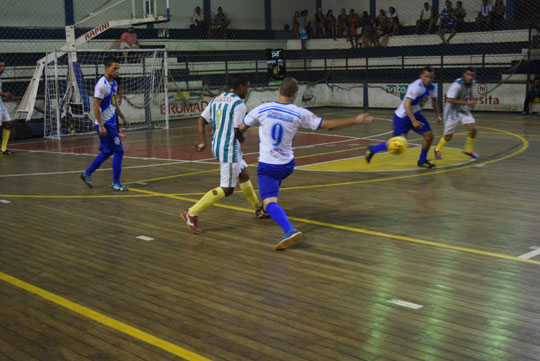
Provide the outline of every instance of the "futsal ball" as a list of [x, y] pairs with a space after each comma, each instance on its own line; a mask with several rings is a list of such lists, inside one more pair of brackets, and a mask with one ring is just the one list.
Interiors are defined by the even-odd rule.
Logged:
[[397, 137], [390, 138], [387, 142], [387, 147], [390, 152], [397, 155], [403, 153], [407, 148], [407, 140], [405, 137], [401, 136], [395, 136]]

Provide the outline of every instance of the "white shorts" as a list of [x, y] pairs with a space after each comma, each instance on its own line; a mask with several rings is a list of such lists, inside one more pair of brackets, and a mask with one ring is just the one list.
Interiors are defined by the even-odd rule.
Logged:
[[466, 113], [459, 112], [457, 117], [453, 118], [448, 116], [445, 117], [444, 122], [444, 135], [453, 134], [456, 127], [460, 122], [464, 125], [467, 124], [475, 124], [475, 120], [471, 113], [470, 112]]
[[235, 163], [220, 163], [220, 176], [221, 178], [220, 183], [220, 187], [227, 188], [232, 188], [236, 187], [240, 173], [246, 168], [248, 167], [247, 163], [243, 159], [239, 162]]
[[0, 110], [0, 124], [1, 126], [3, 122], [7, 122], [11, 121], [11, 119], [8, 112], [6, 108]]

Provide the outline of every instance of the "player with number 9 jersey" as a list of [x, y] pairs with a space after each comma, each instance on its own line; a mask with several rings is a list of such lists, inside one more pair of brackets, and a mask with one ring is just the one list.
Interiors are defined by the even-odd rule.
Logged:
[[332, 130], [341, 129], [355, 124], [368, 123], [373, 119], [367, 114], [360, 114], [356, 118], [335, 120], [324, 120], [306, 109], [297, 106], [293, 104], [298, 94], [299, 85], [295, 78], [285, 78], [279, 89], [279, 101], [261, 105], [250, 111], [239, 128], [240, 133], [246, 132], [249, 127], [259, 124], [259, 163], [257, 172], [260, 192], [264, 209], [283, 230], [284, 235], [275, 247], [276, 250], [282, 250], [299, 241], [303, 234], [292, 226], [283, 210], [277, 203], [281, 182], [293, 172], [295, 164], [292, 144], [299, 128], [305, 128], [315, 131], [319, 129]]

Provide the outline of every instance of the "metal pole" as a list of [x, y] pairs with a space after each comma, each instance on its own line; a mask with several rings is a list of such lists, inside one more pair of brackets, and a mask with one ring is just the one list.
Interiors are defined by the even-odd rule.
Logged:
[[165, 104], [165, 129], [169, 129], [169, 118], [168, 87], [168, 66], [167, 55], [167, 51], [165, 50], [163, 55], [164, 69], [163, 68], [164, 74], [164, 82]]
[[55, 49], [54, 56], [55, 54], [54, 61], [55, 76], [56, 104], [56, 113], [57, 133], [57, 138], [60, 139], [61, 126], [60, 125], [60, 111], [59, 106], [60, 108], [59, 101], [59, 88], [58, 69], [57, 58], [56, 54], [56, 50]]
[[366, 112], [369, 108], [369, 86], [368, 88], [369, 80], [368, 81], [369, 67], [368, 58], [366, 55], [366, 74], [364, 78], [363, 100], [364, 104], [364, 109]]

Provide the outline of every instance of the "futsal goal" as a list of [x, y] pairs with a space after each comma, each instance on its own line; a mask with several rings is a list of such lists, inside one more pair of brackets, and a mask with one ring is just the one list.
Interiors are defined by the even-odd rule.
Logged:
[[[113, 56], [120, 61], [119, 90], [117, 101], [117, 106], [129, 121], [131, 129], [150, 128], [168, 128], [167, 53], [165, 49], [131, 49], [127, 50], [88, 50], [72, 52], [65, 52], [59, 56], [55, 53], [47, 54], [54, 60], [45, 66], [44, 74], [45, 107], [44, 136], [54, 138], [64, 135], [84, 134], [95, 131], [94, 126], [94, 117], [92, 105], [95, 85], [104, 72], [103, 62], [106, 57]], [[69, 59], [77, 60], [70, 63]]]

